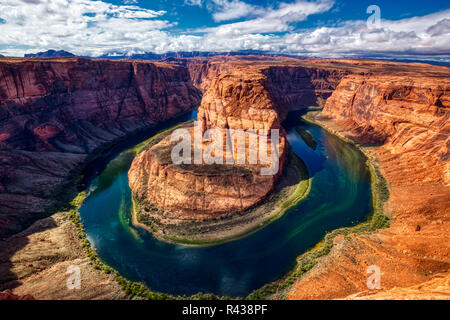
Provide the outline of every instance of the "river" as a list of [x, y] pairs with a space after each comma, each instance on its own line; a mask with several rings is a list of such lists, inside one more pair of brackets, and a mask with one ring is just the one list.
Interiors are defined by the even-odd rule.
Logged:
[[[260, 230], [239, 240], [208, 247], [192, 247], [163, 242], [156, 239], [147, 230], [131, 225], [131, 191], [128, 185], [127, 173], [134, 155], [132, 148], [121, 152], [111, 159], [89, 183], [88, 196], [79, 211], [89, 240], [101, 259], [132, 281], [141, 281], [153, 290], [173, 294], [190, 294], [205, 292], [234, 297], [246, 295], [267, 283], [280, 278], [295, 266], [296, 257], [317, 244], [328, 231], [362, 222], [372, 213], [372, 203], [369, 171], [365, 164], [366, 157], [352, 145], [325, 131], [319, 126], [304, 122], [298, 112], [292, 112], [284, 124], [289, 142], [294, 152], [304, 160], [313, 179], [310, 193], [304, 200], [279, 219]], [[317, 144], [316, 150], [310, 149], [294, 128], [299, 125], [310, 132]], [[184, 117], [183, 121], [195, 118], [196, 112]]]

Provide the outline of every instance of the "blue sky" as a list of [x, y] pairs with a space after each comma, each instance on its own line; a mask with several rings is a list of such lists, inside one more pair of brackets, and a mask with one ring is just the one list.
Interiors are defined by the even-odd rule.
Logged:
[[[263, 1], [247, 0], [29, 0], [0, 0], [0, 55], [21, 56], [25, 53], [54, 49], [62, 49], [81, 55], [97, 56], [110, 53], [127, 54], [148, 52], [187, 51], [223, 51], [256, 50], [297, 55], [335, 57], [370, 55], [394, 57], [450, 59], [450, 6], [448, 1], [440, 0], [419, 1], [355, 0], [267, 0]], [[375, 10], [368, 14], [367, 10], [370, 5], [376, 5]], [[380, 19], [376, 16], [379, 7]]]
[[[382, 11], [382, 18], [393, 20], [398, 20], [418, 16], [422, 16], [450, 8], [449, 1], [445, 0], [432, 0], [428, 1], [418, 0], [343, 0], [336, 1], [332, 9], [323, 13], [311, 16], [305, 21], [298, 23], [298, 27], [303, 28], [310, 28], [325, 25], [332, 25], [342, 21], [363, 19], [369, 15], [365, 12], [369, 6], [374, 4], [379, 6]], [[215, 22], [212, 15], [214, 11], [214, 1], [199, 1], [200, 5], [185, 5], [188, 3], [196, 3], [196, 1], [175, 1], [163, 0], [159, 1], [151, 0], [139, 0], [138, 5], [144, 8], [156, 10], [164, 10], [176, 20], [181, 30], [203, 27], [207, 26], [211, 27], [220, 25], [220, 22]], [[279, 2], [290, 3], [296, 2], [294, 0], [288, 1], [258, 0], [244, 0], [243, 2], [252, 5], [265, 7], [276, 6]], [[123, 0], [115, 0], [113, 1], [105, 1], [117, 5], [124, 4]], [[240, 21], [245, 20], [245, 16], [242, 18], [230, 21]]]

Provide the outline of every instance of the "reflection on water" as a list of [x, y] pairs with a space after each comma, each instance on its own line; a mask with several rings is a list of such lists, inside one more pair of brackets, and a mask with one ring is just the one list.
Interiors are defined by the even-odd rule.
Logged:
[[[281, 277], [294, 266], [296, 257], [315, 245], [327, 232], [340, 227], [352, 225], [365, 219], [371, 212], [370, 176], [365, 164], [365, 158], [357, 149], [316, 126], [300, 121], [299, 113], [289, 117], [296, 120], [285, 124], [288, 139], [294, 151], [305, 161], [313, 178], [311, 192], [306, 199], [279, 219], [261, 230], [242, 239], [210, 247], [190, 247], [162, 242], [155, 239], [146, 230], [131, 226], [131, 192], [128, 186], [127, 172], [133, 157], [133, 152], [125, 151], [109, 162], [106, 168], [91, 184], [94, 188], [80, 210], [86, 232], [92, 244], [96, 247], [101, 258], [131, 280], [144, 282], [153, 290], [176, 294], [192, 294], [200, 291], [230, 296], [244, 296], [265, 284]], [[309, 148], [294, 129], [298, 124], [311, 133], [317, 144], [316, 151]]]

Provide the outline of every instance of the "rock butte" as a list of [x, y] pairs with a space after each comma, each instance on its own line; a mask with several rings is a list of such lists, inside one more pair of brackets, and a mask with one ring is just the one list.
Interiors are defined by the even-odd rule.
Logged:
[[[273, 190], [276, 182], [282, 171], [286, 156], [285, 134], [280, 124], [289, 111], [315, 104], [318, 98], [324, 99], [329, 96], [341, 77], [350, 71], [341, 71], [307, 68], [287, 65], [276, 66], [278, 60], [272, 61], [266, 59], [242, 60], [214, 59], [171, 60], [187, 66], [195, 84], [205, 91], [198, 112], [197, 120], [202, 124], [203, 130], [212, 128], [219, 129], [263, 130], [280, 129], [279, 170], [276, 175], [259, 175], [259, 167], [230, 166], [219, 175], [215, 166], [209, 166], [212, 170], [205, 170], [208, 166], [185, 165], [181, 168], [158, 160], [167, 158], [160, 155], [163, 145], [169, 145], [168, 139], [140, 154], [134, 160], [129, 173], [130, 186], [140, 203], [147, 208], [154, 205], [160, 210], [165, 219], [172, 217], [176, 219], [214, 219], [244, 211], [257, 205]], [[298, 64], [298, 59], [287, 60]], [[285, 83], [286, 78], [291, 80], [290, 84]], [[246, 147], [248, 153], [248, 143]]]
[[[280, 155], [279, 168], [273, 175], [260, 175], [262, 164], [254, 165], [247, 164], [237, 165], [225, 164], [206, 165], [186, 164], [174, 165], [170, 159], [170, 153], [174, 144], [170, 142], [170, 135], [157, 144], [137, 155], [133, 161], [129, 173], [129, 184], [141, 205], [148, 207], [154, 205], [159, 208], [166, 219], [172, 216], [177, 219], [215, 219], [241, 212], [253, 207], [264, 199], [267, 194], [273, 190], [275, 182], [281, 173], [286, 157], [284, 136], [280, 137], [279, 151]], [[246, 153], [248, 154], [248, 138]], [[206, 142], [202, 149], [206, 149]], [[270, 143], [267, 148], [272, 148]], [[194, 131], [190, 128], [190, 132]]]
[[[191, 110], [200, 105], [201, 91], [205, 91], [198, 118], [209, 124], [241, 126], [258, 125], [277, 126], [291, 110], [316, 104], [318, 98], [327, 99], [322, 115], [318, 120], [341, 135], [353, 140], [369, 143], [363, 150], [379, 160], [379, 165], [389, 184], [391, 196], [386, 208], [394, 219], [391, 228], [371, 234], [336, 239], [330, 254], [319, 259], [318, 264], [293, 284], [288, 294], [290, 299], [341, 298], [357, 298], [366, 294], [367, 265], [378, 264], [383, 272], [382, 285], [388, 298], [403, 298], [409, 289], [417, 292], [417, 284], [426, 283], [426, 288], [434, 274], [445, 273], [443, 277], [433, 278], [432, 287], [449, 296], [448, 273], [450, 266], [450, 183], [449, 140], [450, 70], [444, 67], [365, 60], [335, 60], [247, 57], [172, 59], [170, 64], [139, 61], [116, 61], [73, 58], [45, 59], [22, 59], [0, 58], [0, 205], [0, 236], [6, 237], [22, 230], [44, 213], [46, 207], [55, 203], [54, 195], [77, 176], [77, 169], [82, 168], [107, 146], [128, 135], [181, 112]], [[42, 285], [35, 293], [30, 274], [21, 278], [21, 285], [13, 292], [20, 295], [29, 294], [42, 297]], [[250, 101], [264, 101], [264, 117], [256, 119], [248, 116]], [[43, 282], [51, 280], [48, 271], [52, 266], [64, 264], [64, 257], [58, 257], [38, 272]], [[242, 119], [240, 110], [220, 110], [215, 102], [216, 97], [243, 109]], [[426, 290], [422, 298], [434, 298], [437, 290]], [[25, 248], [30, 251], [38, 243], [29, 236], [30, 242]], [[20, 267], [26, 260], [18, 259], [8, 263]], [[249, 82], [255, 84], [255, 89], [242, 90]], [[50, 296], [55, 289], [50, 285], [45, 288]], [[395, 287], [406, 288], [402, 290], [389, 290]]]
[[[240, 165], [174, 165], [169, 157], [174, 144], [170, 142], [170, 136], [135, 157], [129, 172], [129, 184], [139, 202], [146, 207], [153, 204], [164, 211], [160, 212], [167, 218], [172, 216], [176, 218], [204, 219], [221, 217], [244, 211], [257, 205], [274, 189], [274, 185], [282, 170], [286, 155], [286, 146], [285, 132], [281, 131], [278, 151], [279, 161], [278, 170], [272, 175], [260, 175], [261, 164], [249, 165], [249, 137], [245, 143], [246, 165]], [[202, 133], [208, 129], [215, 128], [223, 135], [225, 129], [257, 130], [263, 129], [268, 132], [272, 129], [281, 129], [280, 121], [269, 92], [265, 89], [267, 85], [267, 78], [263, 74], [237, 73], [224, 73], [213, 80], [211, 86], [205, 93], [198, 111], [198, 120], [201, 125]], [[237, 159], [237, 148], [233, 149], [233, 159]], [[260, 139], [270, 140], [264, 134]], [[271, 150], [270, 142], [266, 150]], [[193, 129], [190, 136], [193, 137]], [[206, 149], [206, 143], [202, 149]], [[226, 141], [225, 136], [221, 138]]]

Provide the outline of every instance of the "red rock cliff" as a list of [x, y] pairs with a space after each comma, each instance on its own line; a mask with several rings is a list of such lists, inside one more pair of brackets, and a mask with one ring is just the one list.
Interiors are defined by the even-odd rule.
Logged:
[[[264, 130], [280, 129], [278, 169], [273, 175], [260, 175], [260, 165], [252, 165], [248, 163], [249, 141], [246, 141], [246, 157], [247, 161], [245, 165], [174, 165], [161, 153], [169, 153], [171, 145], [167, 139], [138, 155], [134, 160], [129, 172], [130, 187], [140, 202], [155, 205], [159, 208], [165, 210], [165, 215], [180, 218], [204, 219], [233, 214], [255, 206], [263, 200], [273, 189], [274, 185], [282, 171], [286, 155], [286, 144], [284, 132], [281, 128], [279, 119], [270, 93], [267, 89], [267, 79], [262, 73], [234, 70], [232, 72], [219, 74], [213, 81], [203, 97], [197, 119], [202, 123], [203, 131], [212, 128], [219, 129]], [[266, 149], [271, 150], [271, 143]]]
[[0, 236], [4, 236], [18, 231], [56, 201], [51, 197], [68, 179], [76, 167], [86, 162], [89, 155], [119, 139], [180, 113], [194, 109], [199, 105], [201, 94], [191, 83], [186, 67], [156, 63], [65, 58], [61, 59], [0, 59], [0, 66], [0, 212]]
[[[321, 121], [331, 129], [346, 137], [362, 144], [364, 151], [375, 159], [389, 186], [390, 198], [384, 210], [393, 218], [390, 228], [366, 235], [353, 235], [348, 238], [336, 237], [331, 253], [320, 259], [314, 268], [294, 283], [288, 294], [289, 299], [331, 299], [348, 297], [352, 299], [435, 299], [449, 296], [448, 275], [450, 268], [450, 163], [449, 159], [450, 129], [450, 69], [419, 64], [401, 64], [370, 62], [384, 68], [381, 73], [374, 68], [370, 74], [346, 76], [328, 100], [322, 113], [332, 120], [320, 117]], [[369, 265], [377, 265], [382, 272], [380, 290], [368, 290], [366, 283], [368, 278], [367, 269]], [[434, 286], [433, 290], [428, 289], [430, 283]]]
[[450, 180], [448, 163], [449, 159], [450, 111], [450, 78], [437, 79], [433, 77], [421, 76], [412, 77], [399, 75], [376, 75], [368, 76], [352, 75], [344, 78], [340, 83], [336, 90], [326, 103], [323, 114], [335, 119], [362, 141], [382, 145], [394, 155], [398, 155], [404, 157], [409, 156], [420, 161], [424, 165], [420, 175], [421, 179], [432, 179], [438, 182], [450, 185]]

